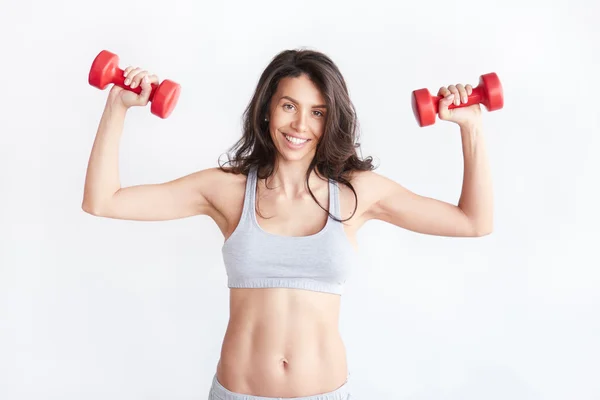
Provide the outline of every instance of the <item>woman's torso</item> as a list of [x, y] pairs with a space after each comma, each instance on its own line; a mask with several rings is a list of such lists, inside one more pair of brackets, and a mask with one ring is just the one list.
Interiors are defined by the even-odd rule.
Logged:
[[266, 397], [303, 397], [335, 390], [345, 382], [347, 376], [346, 353], [337, 328], [339, 309], [339, 296], [285, 288], [266, 289], [231, 289], [230, 302], [231, 315], [221, 350], [221, 356], [217, 368], [217, 378], [224, 387], [234, 392]]
[[[333, 391], [344, 384], [348, 375], [346, 351], [338, 329], [341, 296], [337, 294], [289, 288], [230, 288], [230, 318], [222, 345], [220, 358], [217, 368], [217, 378], [224, 387], [233, 392], [265, 397], [301, 397]], [[259, 229], [274, 235], [290, 236], [310, 236], [320, 233], [326, 225], [328, 216], [311, 198], [298, 199], [291, 204], [277, 199], [264, 190], [264, 184], [259, 181], [259, 214], [255, 214]], [[220, 218], [214, 218], [225, 236], [225, 243], [243, 220], [242, 212], [246, 190], [246, 177], [242, 175], [225, 174], [225, 190], [221, 190], [218, 199]], [[324, 182], [316, 187], [310, 187], [319, 203], [328, 209], [330, 185]], [[340, 185], [339, 196], [340, 213], [344, 219], [352, 213], [345, 210], [350, 202], [353, 211], [355, 198], [348, 199], [348, 194]], [[358, 226], [357, 222], [345, 225], [340, 231], [350, 247], [356, 248], [355, 232]]]

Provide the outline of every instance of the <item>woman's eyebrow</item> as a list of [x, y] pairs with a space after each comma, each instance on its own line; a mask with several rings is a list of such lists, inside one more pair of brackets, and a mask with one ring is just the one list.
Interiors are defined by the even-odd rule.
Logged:
[[[295, 103], [300, 104], [298, 101], [288, 96], [283, 96], [279, 99], [287, 99]], [[327, 109], [328, 108], [327, 105], [316, 105], [312, 107], [315, 108], [323, 108]]]

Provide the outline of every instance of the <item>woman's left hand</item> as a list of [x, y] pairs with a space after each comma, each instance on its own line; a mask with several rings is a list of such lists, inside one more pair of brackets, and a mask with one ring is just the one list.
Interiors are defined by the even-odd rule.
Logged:
[[461, 126], [477, 126], [481, 124], [481, 108], [479, 102], [466, 107], [447, 109], [451, 104], [458, 105], [467, 103], [467, 98], [472, 93], [473, 89], [470, 84], [465, 85], [457, 84], [446, 87], [441, 87], [438, 92], [438, 96], [445, 97], [439, 101], [439, 119], [453, 122]]

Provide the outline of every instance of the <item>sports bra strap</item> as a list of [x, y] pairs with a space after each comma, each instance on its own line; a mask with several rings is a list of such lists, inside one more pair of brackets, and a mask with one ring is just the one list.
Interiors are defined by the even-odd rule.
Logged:
[[[247, 178], [243, 208], [242, 217], [251, 217], [252, 208], [255, 207], [256, 188], [258, 180], [257, 173], [257, 166], [252, 166], [249, 171]], [[341, 219], [339, 192], [339, 187], [337, 182], [329, 178], [328, 188], [329, 192], [329, 210], [331, 214], [337, 218]]]

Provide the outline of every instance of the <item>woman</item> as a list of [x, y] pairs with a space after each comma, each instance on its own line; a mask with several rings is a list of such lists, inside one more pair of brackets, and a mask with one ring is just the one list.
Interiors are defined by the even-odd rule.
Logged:
[[462, 194], [457, 205], [417, 195], [393, 181], [375, 173], [370, 158], [360, 159], [356, 153], [357, 126], [356, 115], [343, 78], [335, 64], [324, 54], [310, 50], [289, 51], [277, 55], [262, 74], [253, 97], [246, 111], [243, 136], [232, 149], [228, 164], [196, 172], [169, 182], [121, 188], [118, 167], [119, 142], [127, 110], [133, 106], [146, 106], [151, 83], [159, 83], [158, 77], [138, 68], [125, 68], [126, 86], [143, 88], [139, 95], [115, 86], [111, 89], [99, 126], [89, 161], [82, 209], [100, 217], [135, 220], [168, 220], [198, 215], [209, 215], [220, 228], [225, 240], [222, 250], [230, 291], [230, 317], [209, 399], [304, 398], [313, 400], [350, 398], [346, 353], [338, 329], [340, 301], [344, 283], [351, 273], [355, 255], [357, 230], [368, 220], [377, 219], [420, 233], [448, 236], [482, 236], [492, 231], [492, 194], [490, 176], [482, 132], [480, 105], [448, 110], [449, 104], [465, 102], [473, 87], [459, 84], [440, 88], [440, 119], [457, 123], [462, 137], [464, 160], [464, 176]]

